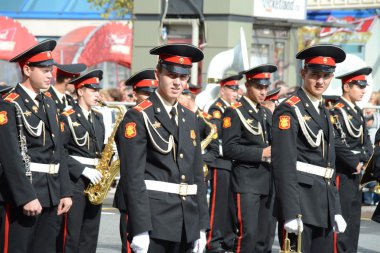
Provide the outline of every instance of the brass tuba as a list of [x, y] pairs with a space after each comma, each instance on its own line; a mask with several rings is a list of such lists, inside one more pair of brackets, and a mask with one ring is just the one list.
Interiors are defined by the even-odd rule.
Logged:
[[[210, 128], [211, 129], [209, 134], [205, 139], [201, 141], [201, 148], [202, 152], [204, 152], [206, 148], [210, 143], [213, 139], [217, 139], [218, 138], [218, 134], [216, 125], [211, 123], [207, 120], [206, 120], [202, 114], [202, 111], [198, 110], [198, 113], [199, 115]], [[208, 173], [208, 167], [205, 163], [203, 167], [204, 177], [206, 177]]]
[[89, 200], [92, 204], [97, 205], [102, 204], [107, 195], [113, 181], [116, 175], [120, 170], [120, 161], [119, 159], [112, 162], [112, 158], [113, 158], [115, 154], [113, 146], [114, 144], [114, 138], [118, 127], [123, 118], [127, 108], [123, 105], [108, 105], [101, 101], [99, 101], [100, 106], [105, 106], [109, 108], [116, 108], [119, 112], [116, 119], [111, 135], [110, 135], [101, 155], [101, 158], [96, 168], [102, 174], [102, 178], [100, 182], [94, 185], [90, 184], [84, 191], [87, 196]]
[[[302, 253], [301, 250], [302, 237], [301, 234], [302, 234], [301, 230], [301, 226], [299, 224], [298, 229], [297, 246], [297, 250], [295, 251], [291, 249], [291, 245], [290, 240], [288, 236], [288, 232], [286, 232], [284, 250], [281, 250], [278, 252], [283, 253], [290, 253], [294, 252], [298, 253]], [[300, 214], [296, 216], [298, 217], [296, 218], [301, 219], [302, 217], [302, 215]]]

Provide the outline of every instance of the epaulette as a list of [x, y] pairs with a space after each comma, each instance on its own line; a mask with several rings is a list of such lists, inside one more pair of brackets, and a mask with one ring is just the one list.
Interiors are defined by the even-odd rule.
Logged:
[[46, 96], [50, 98], [52, 98], [52, 96], [50, 92], [49, 91], [45, 91], [44, 94]]
[[338, 108], [339, 108], [339, 109], [344, 107], [344, 104], [342, 103], [338, 103], [333, 107]]
[[211, 120], [212, 118], [212, 116], [206, 112], [202, 111], [202, 117], [203, 117], [208, 120]]
[[5, 97], [4, 100], [4, 101], [11, 102], [12, 102], [20, 96], [19, 94], [15, 93], [11, 93]]
[[140, 112], [141, 112], [150, 107], [151, 105], [152, 107], [152, 102], [149, 100], [145, 100], [139, 104], [138, 105], [134, 107], [134, 109]]
[[235, 109], [242, 106], [243, 105], [239, 102], [234, 102], [236, 103], [231, 104], [231, 108]]
[[286, 102], [287, 103], [291, 106], [293, 106], [301, 101], [299, 97], [297, 96], [293, 96], [289, 98]]
[[224, 106], [219, 102], [218, 101], [215, 105], [220, 108], [222, 108]]
[[66, 111], [62, 112], [62, 115], [67, 116], [71, 115], [71, 114], [75, 113], [75, 110], [72, 108]]

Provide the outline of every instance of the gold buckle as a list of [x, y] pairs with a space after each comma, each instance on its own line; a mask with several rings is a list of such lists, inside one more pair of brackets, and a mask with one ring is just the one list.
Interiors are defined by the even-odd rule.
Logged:
[[49, 174], [55, 174], [55, 164], [49, 164]]
[[324, 178], [329, 179], [331, 179], [333, 175], [334, 171], [332, 168], [328, 167], [327, 167], [325, 171], [325, 173]]
[[188, 184], [186, 183], [180, 183], [179, 186], [179, 195], [185, 197], [187, 196], [188, 188]]

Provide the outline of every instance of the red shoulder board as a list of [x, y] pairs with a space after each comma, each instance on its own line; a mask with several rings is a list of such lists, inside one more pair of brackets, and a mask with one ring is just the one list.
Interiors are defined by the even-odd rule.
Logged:
[[338, 103], [333, 107], [338, 108], [343, 108], [344, 106], [344, 104], [342, 103]]
[[215, 105], [220, 108], [222, 108], [223, 107], [221, 103], [219, 102], [218, 101]]
[[204, 118], [209, 120], [212, 119], [212, 116], [206, 112], [202, 111], [202, 115]]
[[237, 103], [233, 103], [231, 106], [231, 108], [235, 109], [242, 106], [243, 105], [239, 102], [235, 102]]
[[292, 106], [300, 102], [301, 101], [299, 97], [295, 96], [293, 96], [287, 100], [286, 103], [287, 103], [291, 106]]
[[68, 110], [63, 112], [62, 115], [67, 116], [71, 115], [71, 114], [75, 113], [75, 110], [72, 108]]
[[50, 92], [46, 91], [45, 90], [44, 95], [51, 98], [52, 96]]
[[134, 109], [140, 112], [148, 108], [152, 105], [152, 102], [149, 100], [145, 100], [139, 104], [138, 105], [134, 107]]
[[4, 98], [4, 100], [8, 102], [12, 102], [19, 97], [19, 94], [15, 93], [10, 93], [9, 95]]

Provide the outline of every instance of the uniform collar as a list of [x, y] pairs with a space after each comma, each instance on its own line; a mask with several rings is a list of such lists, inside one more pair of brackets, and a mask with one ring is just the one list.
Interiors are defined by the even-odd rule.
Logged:
[[351, 108], [352, 109], [356, 112], [357, 112], [355, 108], [356, 105], [353, 103], [349, 101], [345, 98], [342, 96], [341, 95], [341, 99], [347, 103]]
[[54, 91], [59, 99], [61, 103], [63, 98], [63, 96], [64, 98], [66, 94], [63, 94], [57, 90], [54, 86], [51, 86]]
[[82, 112], [86, 119], [88, 119], [88, 116], [91, 112], [91, 108], [89, 111], [85, 109], [78, 104], [82, 111]]
[[246, 96], [243, 96], [245, 99], [251, 106], [255, 111], [256, 112], [258, 112], [257, 105], [257, 103], [256, 103], [250, 99]]
[[19, 82], [20, 87], [29, 95], [31, 99], [35, 100], [37, 95], [38, 95], [38, 94], [34, 92], [34, 91], [27, 88], [23, 85], [20, 83]]
[[163, 105], [165, 109], [165, 110], [171, 118], [170, 112], [172, 109], [172, 107], [175, 107], [175, 109], [177, 112], [176, 116], [177, 114], [178, 116], [178, 101], [173, 105], [172, 105], [161, 96], [158, 91], [155, 91], [156, 94], [159, 99]]
[[306, 95], [309, 99], [313, 105], [317, 112], [319, 112], [319, 108], [318, 108], [320, 103], [322, 103], [322, 99], [323, 98], [319, 99], [310, 94], [307, 90], [302, 87], [302, 89], [305, 93]]
[[226, 105], [229, 107], [230, 105], [230, 103], [229, 103], [222, 98], [220, 96], [220, 98], [225, 104]]

